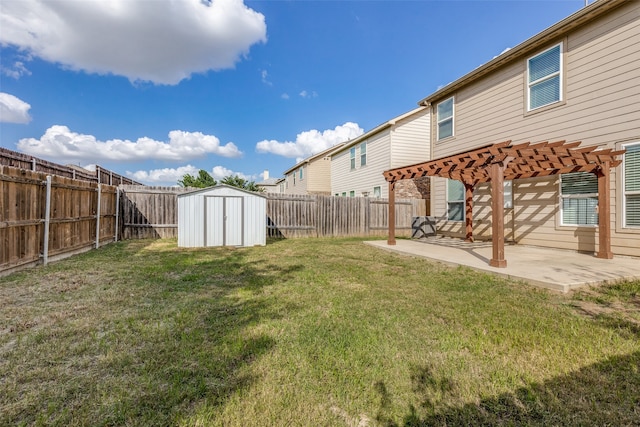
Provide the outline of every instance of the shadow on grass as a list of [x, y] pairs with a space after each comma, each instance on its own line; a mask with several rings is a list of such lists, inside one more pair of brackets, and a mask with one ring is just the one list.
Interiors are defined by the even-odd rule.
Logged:
[[376, 418], [379, 423], [387, 427], [478, 425], [635, 425], [640, 424], [640, 351], [629, 355], [613, 357], [575, 372], [541, 383], [536, 383], [499, 396], [482, 398], [477, 404], [472, 403], [461, 406], [448, 406], [445, 401], [455, 394], [456, 384], [449, 379], [435, 377], [429, 367], [416, 367], [411, 377], [419, 406], [410, 405], [407, 413], [399, 423], [387, 415], [390, 398], [383, 383], [376, 384], [376, 390], [380, 396], [380, 407]]
[[[109, 284], [92, 285], [84, 294], [68, 299], [68, 310], [88, 306], [90, 300], [99, 302], [88, 311], [79, 311], [71, 322], [62, 322], [40, 332], [26, 331], [12, 356], [10, 378], [0, 390], [6, 397], [0, 399], [10, 410], [0, 412], [0, 425], [172, 425], [190, 416], [201, 404], [213, 409], [220, 406], [233, 394], [256, 381], [248, 367], [276, 345], [273, 337], [252, 327], [296, 309], [270, 296], [267, 288], [290, 278], [301, 266], [278, 267], [251, 251], [228, 249], [185, 251], [176, 250], [142, 251], [137, 247], [128, 253], [129, 269], [112, 263], [110, 252], [120, 252], [117, 248], [90, 255], [92, 274], [109, 276]], [[46, 274], [38, 280], [48, 281]], [[34, 376], [29, 372], [38, 372], [41, 377]]]

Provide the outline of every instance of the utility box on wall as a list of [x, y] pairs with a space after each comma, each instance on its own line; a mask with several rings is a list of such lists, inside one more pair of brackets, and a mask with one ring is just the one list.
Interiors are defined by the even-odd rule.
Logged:
[[178, 195], [178, 247], [236, 246], [266, 245], [266, 198], [262, 194], [248, 191], [221, 184], [219, 185]]

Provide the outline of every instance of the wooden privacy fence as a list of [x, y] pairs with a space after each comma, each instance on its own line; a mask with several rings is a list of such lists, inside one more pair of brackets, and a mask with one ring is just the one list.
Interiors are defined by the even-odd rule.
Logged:
[[[267, 231], [268, 237], [292, 238], [299, 237], [354, 237], [385, 236], [388, 231], [388, 200], [364, 197], [339, 197], [315, 195], [309, 196], [303, 196], [272, 194], [267, 194]], [[426, 215], [426, 205], [424, 199], [401, 199], [396, 201], [395, 214], [397, 235], [402, 236], [411, 236], [412, 217]]]
[[80, 167], [70, 166], [65, 166], [25, 154], [0, 147], [0, 165], [7, 166], [65, 177], [81, 180], [113, 185], [125, 184], [134, 185], [141, 185], [141, 184], [129, 178], [123, 176], [97, 165], [95, 171], [90, 171]]
[[42, 262], [46, 264], [49, 260], [93, 248], [117, 239], [116, 232], [118, 225], [118, 191], [116, 187], [85, 181], [75, 180], [68, 178], [4, 166], [0, 166], [0, 273], [13, 270], [18, 267]]
[[193, 188], [171, 187], [151, 187], [132, 185], [123, 185], [119, 187], [122, 192], [122, 207], [121, 211], [122, 217], [122, 239], [165, 238], [172, 238], [177, 237], [177, 195], [185, 192], [197, 190]]

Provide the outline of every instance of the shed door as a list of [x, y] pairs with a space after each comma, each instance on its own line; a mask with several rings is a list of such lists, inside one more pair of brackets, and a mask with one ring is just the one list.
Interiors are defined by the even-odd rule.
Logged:
[[210, 196], [206, 197], [205, 210], [205, 246], [243, 246], [243, 198], [230, 196]]

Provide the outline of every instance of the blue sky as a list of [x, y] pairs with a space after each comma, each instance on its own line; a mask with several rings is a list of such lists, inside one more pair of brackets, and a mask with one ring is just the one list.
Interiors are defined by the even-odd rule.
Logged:
[[359, 134], [416, 107], [419, 100], [583, 7], [585, 0], [421, 1], [380, 1], [100, 0], [1, 0], [0, 11], [0, 146], [64, 164], [100, 165], [152, 185], [174, 185], [183, 174], [205, 169], [218, 178], [234, 173], [259, 182], [265, 169], [275, 178], [299, 160]]

